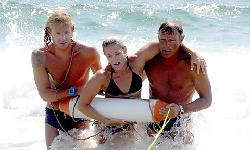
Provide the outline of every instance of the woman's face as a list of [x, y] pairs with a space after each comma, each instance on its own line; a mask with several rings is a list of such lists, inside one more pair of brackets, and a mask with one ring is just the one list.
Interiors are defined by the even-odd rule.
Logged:
[[127, 50], [125, 46], [122, 46], [118, 44], [111, 44], [106, 47], [104, 47], [104, 53], [109, 63], [112, 67], [113, 69], [118, 71], [123, 69], [127, 62], [127, 53], [126, 55]]
[[50, 31], [52, 38], [53, 43], [59, 48], [61, 49], [65, 49], [69, 47], [71, 44], [74, 29], [73, 26], [65, 24], [66, 23], [58, 23], [51, 26], [53, 27], [50, 27]]

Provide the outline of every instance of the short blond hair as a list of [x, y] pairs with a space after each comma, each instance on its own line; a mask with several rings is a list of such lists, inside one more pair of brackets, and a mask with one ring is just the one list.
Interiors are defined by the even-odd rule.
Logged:
[[50, 34], [50, 30], [53, 25], [60, 23], [64, 23], [66, 25], [72, 26], [73, 28], [74, 24], [72, 20], [71, 15], [66, 12], [66, 11], [61, 10], [57, 10], [53, 12], [48, 18], [46, 25], [44, 29], [45, 33], [44, 34], [44, 41], [45, 45], [49, 46], [49, 42], [50, 44], [52, 40]]

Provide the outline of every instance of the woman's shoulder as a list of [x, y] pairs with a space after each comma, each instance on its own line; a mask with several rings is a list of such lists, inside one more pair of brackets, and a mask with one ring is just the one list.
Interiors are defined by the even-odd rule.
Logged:
[[136, 60], [138, 56], [134, 54], [132, 55], [130, 55], [127, 57], [129, 62], [135, 61]]
[[94, 80], [97, 82], [106, 83], [106, 81], [108, 81], [110, 77], [110, 72], [107, 70], [103, 69], [99, 69], [93, 76]]
[[137, 57], [139, 56], [135, 55], [129, 55], [127, 58], [129, 66], [132, 67], [134, 65], [136, 65]]

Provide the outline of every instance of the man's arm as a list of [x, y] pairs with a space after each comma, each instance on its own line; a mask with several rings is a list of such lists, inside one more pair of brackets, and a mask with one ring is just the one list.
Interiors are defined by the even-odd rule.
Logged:
[[[157, 42], [153, 42], [149, 43], [144, 46], [137, 52], [134, 54], [137, 56], [136, 63], [137, 66], [135, 66], [139, 68], [137, 69], [140, 69], [144, 67], [145, 63], [153, 58], [160, 52], [159, 43]], [[195, 67], [194, 66], [195, 63], [197, 67], [196, 68], [197, 74], [199, 74], [200, 68], [202, 71], [204, 75], [206, 72], [206, 63], [202, 56], [198, 54], [199, 53], [195, 51], [190, 49], [183, 44], [182, 43], [181, 47], [183, 50], [191, 55], [191, 69], [192, 71]]]
[[138, 70], [140, 70], [140, 72], [142, 72], [144, 67], [145, 63], [155, 57], [160, 51], [158, 42], [150, 42], [152, 43], [148, 43], [138, 50], [135, 54], [136, 58], [135, 63]]
[[195, 112], [208, 108], [211, 105], [212, 101], [212, 96], [210, 83], [208, 78], [206, 74], [199, 74], [199, 75], [193, 71], [192, 73], [193, 75], [193, 79], [195, 88], [198, 94], [199, 94], [199, 98], [198, 98], [194, 101], [188, 104], [183, 104], [179, 105], [174, 103], [172, 103], [163, 108], [160, 109], [160, 113], [164, 115], [167, 115], [168, 109], [170, 109], [170, 113], [168, 114], [168, 118], [173, 118], [177, 117], [180, 114], [182, 106], [184, 113], [188, 113]]
[[100, 56], [96, 48], [92, 48], [93, 53], [92, 54], [92, 58], [91, 69], [93, 73], [97, 72], [98, 70], [102, 68], [100, 60]]
[[202, 110], [207, 108], [211, 105], [212, 101], [212, 96], [211, 87], [207, 74], [198, 74], [193, 71], [193, 79], [195, 88], [198, 94], [199, 94], [199, 98], [198, 98], [194, 101], [188, 104], [184, 105], [183, 106], [184, 112], [188, 113], [189, 112], [194, 112]]
[[36, 50], [32, 52], [31, 59], [33, 70], [33, 74], [36, 86], [39, 93], [42, 99], [47, 102], [54, 102], [61, 98], [68, 97], [68, 90], [58, 91], [56, 90], [51, 88], [47, 72], [46, 71], [44, 64], [44, 61], [43, 52], [39, 51], [40, 50]]

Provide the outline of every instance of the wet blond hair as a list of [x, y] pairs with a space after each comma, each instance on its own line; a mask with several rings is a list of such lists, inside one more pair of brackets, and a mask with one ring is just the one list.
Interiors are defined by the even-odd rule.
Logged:
[[56, 24], [63, 23], [66, 25], [68, 25], [74, 27], [74, 24], [72, 20], [71, 15], [66, 12], [62, 10], [57, 10], [53, 12], [48, 18], [46, 25], [44, 29], [45, 33], [44, 31], [44, 42], [47, 47], [52, 41], [51, 35], [50, 34], [52, 26]]

